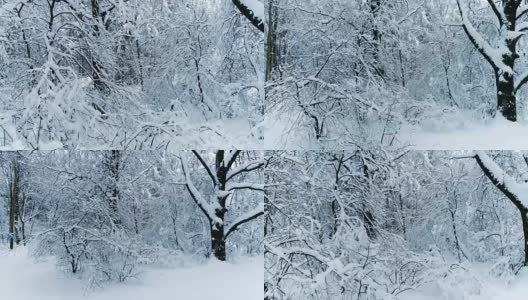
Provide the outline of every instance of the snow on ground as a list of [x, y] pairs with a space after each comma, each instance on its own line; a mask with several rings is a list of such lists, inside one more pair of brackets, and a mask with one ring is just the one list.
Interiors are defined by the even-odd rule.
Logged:
[[524, 122], [510, 122], [501, 117], [498, 117], [483, 124], [464, 125], [459, 128], [448, 130], [436, 130], [413, 127], [409, 127], [403, 128], [399, 135], [398, 140], [405, 144], [410, 144], [413, 149], [418, 150], [500, 150], [523, 149], [528, 149], [528, 123]]
[[264, 149], [268, 150], [285, 149], [310, 149], [314, 147], [310, 144], [313, 143], [308, 133], [302, 130], [302, 127], [296, 124], [303, 118], [299, 113], [293, 112], [289, 114], [281, 115], [280, 113], [270, 112], [265, 115], [262, 125], [264, 132]]
[[244, 258], [236, 264], [224, 263], [212, 261], [204, 265], [177, 269], [149, 269], [144, 272], [139, 280], [109, 286], [101, 290], [87, 292], [85, 286], [81, 281], [59, 271], [53, 261], [34, 262], [28, 255], [26, 249], [19, 249], [13, 252], [0, 251], [0, 289], [3, 299], [30, 300], [81, 300], [85, 299], [96, 300], [114, 300], [118, 299], [137, 300], [145, 300], [149, 299], [164, 300], [183, 299], [202, 300], [261, 300], [263, 296], [263, 258]]
[[524, 300], [528, 299], [528, 269], [514, 277], [498, 278], [489, 274], [489, 266], [482, 266], [474, 265], [467, 271], [451, 278], [444, 278], [437, 281], [426, 284], [415, 290], [411, 290], [400, 294], [397, 298], [399, 300]]
[[522, 275], [520, 277], [514, 280], [509, 284], [497, 282], [490, 282], [480, 290], [476, 291], [469, 288], [465, 290], [461, 287], [449, 289], [443, 289], [434, 284], [427, 285], [417, 290], [401, 294], [398, 298], [400, 300], [526, 300], [528, 297], [528, 276]]
[[[386, 145], [393, 140], [390, 135], [384, 139], [384, 147], [400, 149], [402, 147], [408, 147], [414, 150], [499, 150], [528, 149], [528, 121], [511, 122], [498, 115], [495, 119], [479, 120], [468, 113], [460, 113], [459, 115], [442, 119], [431, 119], [415, 125], [402, 125], [392, 144]], [[320, 149], [322, 145], [330, 149], [332, 144], [328, 141], [317, 142], [313, 136], [309, 121], [305, 124], [301, 124], [303, 117], [300, 112], [294, 112], [287, 114], [280, 114], [273, 112], [266, 114], [265, 120], [262, 124], [264, 131], [264, 149], [301, 149], [305, 150]], [[374, 124], [369, 124], [363, 131], [356, 129], [356, 132], [350, 132], [352, 137], [357, 136], [354, 141], [344, 140], [351, 137], [335, 135], [343, 145], [350, 144], [354, 146], [354, 142], [364, 147], [379, 145], [384, 127], [379, 128]], [[340, 130], [336, 129], [334, 134]]]

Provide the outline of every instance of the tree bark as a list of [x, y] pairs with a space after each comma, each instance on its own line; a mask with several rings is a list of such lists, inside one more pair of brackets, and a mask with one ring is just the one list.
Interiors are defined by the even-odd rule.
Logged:
[[382, 35], [375, 20], [378, 18], [382, 3], [381, 4], [381, 0], [371, 0], [370, 5], [372, 16], [372, 31], [374, 47], [374, 61], [376, 73], [382, 78], [386, 77], [385, 76], [385, 71], [380, 60], [380, 58]]
[[224, 161], [225, 153], [223, 149], [216, 152], [216, 176], [218, 183], [217, 201], [220, 207], [215, 210], [216, 220], [211, 220], [211, 244], [214, 256], [221, 261], [226, 261], [226, 246], [224, 234], [224, 220], [227, 209], [225, 209], [227, 196], [224, 194], [226, 187], [228, 166], [226, 166]]
[[[12, 172], [10, 181], [9, 196], [9, 248], [12, 249], [14, 248], [14, 244], [16, 231], [16, 221], [18, 217], [18, 204], [19, 182], [20, 177], [19, 172], [19, 166], [17, 161], [13, 160], [12, 168]], [[18, 238], [17, 243], [18, 245]]]
[[519, 211], [521, 215], [522, 223], [523, 227], [524, 245], [524, 266], [528, 266], [528, 209], [520, 209]]
[[267, 28], [266, 59], [266, 68], [265, 79], [268, 81], [272, 79], [271, 75], [273, 66], [275, 50], [275, 34], [274, 32], [275, 28], [272, 10], [274, 5], [273, 0], [268, 0], [268, 24]]
[[[361, 210], [360, 215], [362, 219], [364, 224], [363, 224], [367, 234], [367, 235], [371, 241], [372, 240], [376, 239], [377, 234], [376, 225], [375, 226], [376, 221], [374, 216], [371, 212], [367, 206], [368, 205], [364, 202], [362, 203], [361, 204]], [[370, 171], [365, 161], [363, 161], [363, 174], [366, 181], [366, 182], [370, 184]]]
[[112, 220], [114, 223], [114, 225], [120, 225], [121, 221], [119, 215], [119, 208], [118, 210], [120, 196], [119, 185], [118, 187], [119, 179], [120, 157], [120, 150], [112, 150], [105, 156], [105, 166], [107, 170], [109, 176], [110, 182], [108, 188], [109, 206], [111, 210], [112, 214]]

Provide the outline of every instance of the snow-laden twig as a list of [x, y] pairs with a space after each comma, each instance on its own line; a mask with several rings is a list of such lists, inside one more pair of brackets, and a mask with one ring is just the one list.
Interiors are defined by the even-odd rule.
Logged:
[[483, 151], [477, 151], [475, 157], [479, 165], [483, 170], [487, 176], [494, 184], [498, 188], [517, 206], [524, 209], [528, 208], [528, 183], [518, 183], [514, 178], [509, 175], [498, 165]]
[[235, 231], [243, 224], [255, 219], [264, 214], [264, 203], [261, 202], [258, 206], [251, 210], [245, 213], [234, 220], [232, 225], [226, 230], [225, 238], [227, 239], [227, 238], [231, 233]]
[[227, 181], [231, 180], [233, 178], [238, 175], [242, 173], [249, 172], [260, 168], [264, 166], [266, 161], [263, 159], [259, 159], [257, 160], [251, 161], [243, 165], [234, 168], [229, 170], [227, 176]]
[[211, 205], [202, 197], [200, 193], [194, 185], [190, 177], [190, 174], [187, 162], [184, 157], [180, 157], [180, 161], [182, 166], [182, 170], [184, 174], [185, 179], [186, 187], [191, 197], [198, 206], [210, 221], [214, 219], [215, 215], [215, 210], [212, 205]]
[[491, 64], [493, 68], [502, 72], [502, 73], [506, 73], [513, 74], [513, 70], [503, 62], [502, 58], [505, 53], [499, 49], [493, 48], [473, 26], [469, 20], [467, 14], [465, 7], [461, 5], [460, 0], [457, 0], [459, 10], [462, 20], [462, 26], [466, 34], [470, 40], [487, 61]]

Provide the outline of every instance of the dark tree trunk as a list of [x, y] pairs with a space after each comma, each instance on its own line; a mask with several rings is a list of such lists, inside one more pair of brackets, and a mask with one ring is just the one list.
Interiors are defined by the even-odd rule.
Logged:
[[13, 202], [13, 201], [12, 197], [10, 200], [9, 213], [9, 248], [12, 249], [14, 248], [14, 236], [15, 214]]
[[[100, 24], [103, 24], [102, 15], [99, 0], [91, 0], [92, 24], [93, 34], [96, 39], [98, 39], [100, 34]], [[95, 88], [101, 91], [104, 91], [108, 88], [101, 77], [101, 75], [103, 68], [96, 58], [92, 55], [91, 59], [92, 69], [92, 78]], [[104, 114], [104, 110], [100, 113]]]
[[[368, 237], [372, 240], [376, 239], [377, 234], [376, 229], [376, 221], [374, 216], [369, 209], [366, 204], [367, 203], [362, 203], [361, 205], [363, 210], [359, 213], [362, 218], [366, 232]], [[370, 171], [366, 163], [367, 162], [363, 162], [363, 173], [367, 183], [370, 184], [370, 180], [371, 176]]]
[[112, 218], [115, 225], [121, 224], [121, 221], [119, 217], [119, 205], [120, 193], [118, 184], [119, 182], [120, 155], [120, 150], [112, 150], [105, 156], [105, 166], [107, 169], [110, 181], [108, 188], [109, 204], [112, 214]]
[[[226, 202], [230, 194], [226, 192], [227, 187], [227, 183], [232, 177], [242, 173], [253, 171], [264, 166], [264, 162], [258, 163], [253, 165], [249, 165], [245, 168], [229, 175], [228, 172], [236, 162], [241, 151], [229, 151], [229, 156], [226, 158], [224, 150], [218, 150], [215, 155], [215, 170], [209, 167], [206, 162], [197, 151], [193, 150], [193, 152], [207, 172], [212, 181], [215, 191], [215, 200], [212, 207], [205, 207], [202, 199], [198, 200], [198, 196], [195, 189], [190, 181], [188, 168], [182, 159], [182, 169], [186, 179], [186, 186], [188, 191], [195, 202], [202, 211], [207, 217], [210, 223], [211, 249], [214, 255], [219, 261], [226, 261], [226, 239], [242, 225], [264, 214], [264, 211], [258, 211], [252, 215], [242, 219], [231, 225], [226, 231], [224, 225], [225, 214], [227, 213]], [[252, 189], [263, 191], [264, 190], [257, 187]], [[214, 214], [210, 211], [214, 208]]]
[[271, 75], [275, 60], [274, 58], [275, 54], [275, 31], [276, 27], [274, 18], [277, 17], [273, 15], [272, 11], [274, 7], [274, 3], [273, 0], [268, 0], [268, 24], [267, 28], [266, 59], [266, 63], [265, 80], [269, 81], [269, 80], [273, 79]]
[[220, 224], [213, 222], [211, 225], [211, 245], [213, 253], [216, 258], [221, 261], [225, 261], [226, 259], [226, 245], [224, 237], [224, 226]]
[[528, 209], [522, 209], [518, 210], [520, 211], [522, 222], [523, 227], [524, 245], [524, 266], [528, 266]]
[[380, 60], [381, 43], [382, 39], [382, 35], [377, 25], [376, 19], [378, 18], [381, 7], [381, 0], [371, 0], [370, 6], [372, 15], [372, 27], [373, 27], [372, 31], [374, 47], [374, 61], [376, 72], [382, 79], [385, 75], [385, 71]]
[[[513, 121], [517, 121], [516, 102], [516, 96], [514, 74], [506, 73], [497, 77], [497, 100], [498, 109], [507, 120]], [[509, 24], [504, 25], [508, 31], [515, 31], [517, 19], [517, 12], [518, 4], [517, 4], [510, 0], [511, 1], [504, 1], [504, 13]], [[503, 60], [504, 64], [514, 70], [515, 61], [518, 57], [516, 48], [517, 46], [518, 39], [506, 39], [506, 46], [512, 55], [504, 55]]]
[[[19, 182], [19, 167], [18, 162], [14, 159], [12, 167], [12, 172], [10, 181], [9, 194], [9, 248], [12, 249], [14, 248], [15, 236], [19, 234], [17, 234], [16, 221], [18, 217], [18, 204]], [[19, 240], [17, 236], [16, 241], [18, 245]]]
[[228, 166], [224, 163], [225, 151], [223, 150], [216, 151], [216, 177], [218, 181], [218, 190], [221, 192], [217, 194], [217, 202], [220, 208], [216, 208], [215, 214], [216, 220], [211, 220], [211, 244], [213, 253], [216, 258], [222, 261], [226, 261], [226, 248], [224, 232], [224, 218], [227, 211], [226, 206], [226, 201], [227, 197], [224, 192], [226, 188]]
[[504, 76], [504, 81], [497, 77], [497, 108], [504, 118], [508, 120], [513, 122], [517, 121], [516, 102], [516, 94], [514, 90], [514, 84], [513, 77], [508, 74]]

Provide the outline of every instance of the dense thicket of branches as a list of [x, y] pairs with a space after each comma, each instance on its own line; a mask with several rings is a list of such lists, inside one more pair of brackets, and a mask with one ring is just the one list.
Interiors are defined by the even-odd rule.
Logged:
[[[212, 206], [218, 190], [211, 184], [209, 175], [195, 155], [189, 152], [166, 153], [142, 151], [102, 151], [56, 152], [38, 151], [0, 154], [2, 180], [0, 184], [0, 237], [5, 248], [27, 245], [35, 256], [49, 255], [56, 256], [61, 267], [95, 284], [112, 281], [123, 281], [139, 274], [143, 265], [151, 263], [170, 264], [180, 261], [199, 261], [216, 254], [211, 242], [212, 235], [209, 221], [187, 191], [187, 179], [192, 180], [193, 188], [198, 191], [206, 204]], [[242, 171], [231, 181], [224, 206], [226, 233], [223, 259], [233, 260], [240, 256], [254, 256], [262, 253], [263, 234], [262, 229], [263, 195], [261, 191], [242, 188], [244, 182], [262, 186], [263, 172], [255, 168], [252, 172]], [[231, 162], [233, 169], [247, 165], [259, 158], [261, 154], [252, 152], [238, 152]], [[214, 165], [216, 152], [199, 152], [205, 164]], [[186, 163], [184, 175], [181, 163], [182, 159]], [[257, 216], [247, 217], [252, 210]], [[257, 207], [262, 207], [261, 213], [255, 212]]]
[[[472, 289], [478, 291], [483, 283], [479, 279], [483, 272], [497, 280], [502, 276], [516, 273], [525, 263], [524, 227], [526, 211], [526, 156], [518, 152], [420, 152], [347, 151], [343, 152], [275, 152], [266, 171], [265, 261], [265, 287], [266, 299], [392, 299], [425, 285], [438, 287], [436, 292]], [[472, 274], [474, 264], [488, 265], [489, 269], [481, 268]]]
[[255, 128], [262, 118], [263, 85], [263, 35], [255, 25], [262, 26], [260, 19], [243, 5], [234, 5], [240, 1], [217, 1], [191, 0], [177, 1], [155, 0], [144, 1], [132, 0], [1, 0], [0, 6], [0, 146], [19, 149], [80, 148], [154, 149], [170, 147], [180, 149], [184, 147], [222, 144], [231, 145], [244, 145], [250, 141], [257, 141], [261, 134]]

